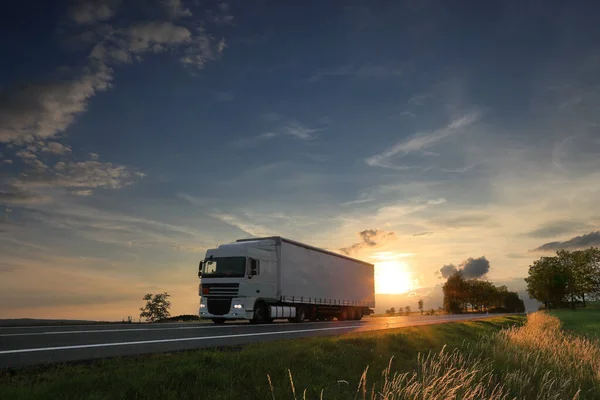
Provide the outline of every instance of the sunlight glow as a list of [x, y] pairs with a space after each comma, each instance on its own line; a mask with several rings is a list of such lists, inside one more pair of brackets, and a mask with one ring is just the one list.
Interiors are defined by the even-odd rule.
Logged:
[[397, 260], [389, 260], [375, 263], [375, 292], [378, 294], [400, 294], [412, 291], [416, 288], [409, 266], [406, 262]]

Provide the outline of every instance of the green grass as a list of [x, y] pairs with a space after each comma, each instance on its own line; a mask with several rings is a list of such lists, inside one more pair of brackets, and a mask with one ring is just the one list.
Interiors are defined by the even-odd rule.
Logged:
[[[291, 397], [290, 370], [298, 398], [302, 398], [304, 389], [308, 399], [318, 398], [322, 390], [326, 399], [353, 399], [362, 374], [368, 364], [369, 370], [365, 377], [370, 386], [382, 380], [381, 371], [387, 367], [391, 357], [394, 356], [394, 372], [410, 372], [419, 366], [418, 352], [437, 352], [447, 345], [448, 352], [466, 343], [478, 343], [482, 336], [489, 336], [508, 326], [524, 323], [524, 316], [511, 316], [482, 320], [403, 328], [387, 331], [256, 344], [234, 349], [189, 351], [178, 353], [100, 360], [87, 363], [34, 367], [0, 371], [0, 399], [81, 399], [149, 399], [272, 399], [272, 389], [276, 399], [286, 399]], [[268, 374], [274, 389], [269, 386]]]
[[573, 310], [564, 309], [552, 311], [551, 315], [555, 316], [561, 320], [564, 328], [578, 334], [584, 335], [590, 337], [600, 338], [600, 302], [592, 302], [585, 308], [579, 308], [573, 311]]

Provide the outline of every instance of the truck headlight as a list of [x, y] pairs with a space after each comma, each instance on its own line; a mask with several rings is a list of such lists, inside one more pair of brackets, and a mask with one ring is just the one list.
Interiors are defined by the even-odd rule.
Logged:
[[205, 304], [201, 303], [200, 306], [200, 308], [204, 308], [207, 306]]
[[243, 307], [243, 305], [241, 304], [234, 304], [234, 309], [242, 309]]

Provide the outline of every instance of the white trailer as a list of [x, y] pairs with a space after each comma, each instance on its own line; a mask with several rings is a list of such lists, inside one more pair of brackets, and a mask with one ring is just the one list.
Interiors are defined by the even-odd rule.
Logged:
[[255, 323], [265, 323], [282, 318], [297, 322], [323, 320], [358, 320], [371, 313], [375, 306], [374, 285], [374, 265], [363, 261], [280, 237], [244, 239], [207, 250], [205, 259], [200, 262], [198, 274], [200, 278], [199, 292], [200, 298], [199, 316], [204, 319], [212, 319], [216, 324], [229, 320], [245, 319]]

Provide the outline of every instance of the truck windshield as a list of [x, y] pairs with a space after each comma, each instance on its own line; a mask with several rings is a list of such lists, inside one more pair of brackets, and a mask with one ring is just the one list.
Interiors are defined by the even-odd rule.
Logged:
[[215, 277], [219, 276], [236, 277], [241, 277], [245, 275], [246, 267], [246, 257], [218, 257], [205, 261], [202, 272], [203, 276], [208, 276]]

